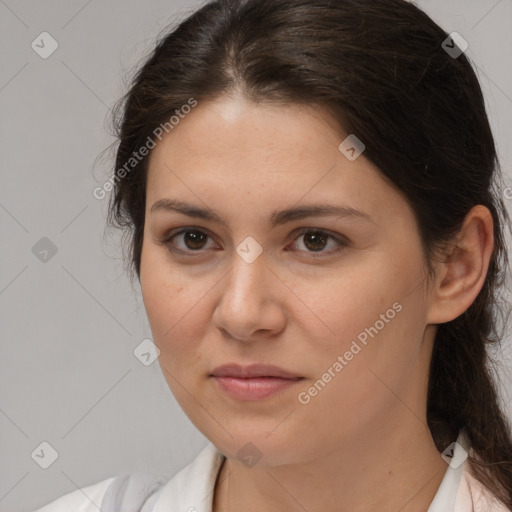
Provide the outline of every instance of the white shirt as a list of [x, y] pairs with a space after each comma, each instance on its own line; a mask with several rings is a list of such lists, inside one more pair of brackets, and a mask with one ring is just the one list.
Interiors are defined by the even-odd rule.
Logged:
[[[148, 473], [137, 473], [109, 478], [89, 486], [71, 492], [34, 512], [121, 512], [211, 512], [215, 481], [225, 457], [210, 442], [188, 466], [184, 468], [168, 481], [164, 483]], [[458, 437], [454, 452], [439, 488], [427, 512], [509, 512], [483, 485], [470, 474], [463, 447], [468, 447], [466, 435], [462, 430]]]

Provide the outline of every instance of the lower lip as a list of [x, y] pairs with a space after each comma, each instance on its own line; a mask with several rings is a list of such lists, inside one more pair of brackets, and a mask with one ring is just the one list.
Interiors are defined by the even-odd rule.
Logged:
[[226, 393], [235, 398], [243, 400], [259, 400], [267, 398], [290, 387], [303, 378], [292, 379], [273, 377], [239, 378], [233, 377], [221, 377], [213, 376], [214, 379]]

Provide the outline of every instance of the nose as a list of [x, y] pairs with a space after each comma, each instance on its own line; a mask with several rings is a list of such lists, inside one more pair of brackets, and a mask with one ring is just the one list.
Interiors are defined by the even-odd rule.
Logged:
[[225, 337], [239, 341], [249, 342], [266, 337], [274, 336], [284, 328], [286, 321], [286, 315], [283, 307], [287, 289], [269, 266], [263, 252], [256, 260], [249, 263], [237, 254], [234, 255], [232, 268], [219, 284], [219, 298], [212, 319], [214, 325], [223, 333]]

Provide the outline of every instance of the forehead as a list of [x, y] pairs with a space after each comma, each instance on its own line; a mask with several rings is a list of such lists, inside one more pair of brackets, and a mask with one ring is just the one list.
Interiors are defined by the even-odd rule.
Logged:
[[189, 114], [183, 116], [179, 121], [157, 146], [153, 152], [158, 153], [166, 148], [187, 150], [195, 157], [205, 156], [209, 158], [250, 156], [254, 160], [265, 152], [269, 155], [286, 151], [289, 159], [305, 156], [319, 158], [318, 145], [333, 145], [337, 147], [343, 136], [335, 128], [335, 122], [322, 109], [297, 105], [279, 105], [249, 102], [239, 96], [233, 97], [223, 96], [217, 100], [200, 102]]
[[362, 155], [351, 162], [337, 148], [347, 136], [327, 113], [316, 108], [294, 105], [254, 104], [239, 98], [223, 97], [217, 100], [199, 103], [191, 112], [183, 117], [152, 151], [148, 168], [147, 203], [149, 209], [153, 202], [169, 195], [193, 199], [222, 206], [238, 203], [244, 198], [275, 207], [292, 204], [301, 200], [316, 199], [340, 203], [365, 210], [386, 206], [385, 195], [389, 200], [389, 208], [396, 202], [397, 194], [371, 162]]

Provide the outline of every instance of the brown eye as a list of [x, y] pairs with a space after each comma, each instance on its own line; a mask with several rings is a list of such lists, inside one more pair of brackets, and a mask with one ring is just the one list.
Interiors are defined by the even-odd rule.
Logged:
[[[319, 229], [304, 228], [296, 237], [293, 245], [301, 245], [297, 242], [302, 238], [302, 244], [305, 248], [295, 247], [294, 250], [307, 254], [312, 257], [329, 256], [349, 246], [349, 241], [341, 236], [336, 236]], [[189, 256], [200, 255], [208, 248], [207, 244], [208, 240], [213, 241], [207, 233], [198, 229], [187, 228], [170, 234], [163, 240], [159, 242], [172, 252]], [[330, 244], [333, 246], [330, 250], [325, 250]]]
[[201, 249], [203, 248], [205, 240], [207, 240], [208, 235], [202, 232], [194, 230], [195, 231], [184, 231], [184, 241], [187, 248], [194, 250]]
[[304, 237], [304, 245], [309, 249], [313, 251], [317, 251], [321, 250], [326, 246], [329, 236], [327, 236], [321, 232], [307, 232]]
[[171, 251], [181, 253], [185, 253], [202, 252], [203, 249], [207, 248], [206, 245], [209, 238], [208, 234], [203, 231], [194, 229], [183, 229], [166, 237], [161, 243], [167, 247]]
[[[299, 233], [293, 245], [299, 245], [297, 241], [302, 240], [302, 245], [306, 248], [304, 249], [298, 248], [299, 252], [306, 252], [310, 256], [315, 257], [328, 256], [345, 248], [348, 247], [349, 243], [344, 237], [332, 235], [322, 230], [309, 229], [305, 228]], [[329, 250], [323, 250], [328, 246], [330, 241], [332, 241], [333, 248]]]

